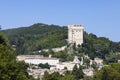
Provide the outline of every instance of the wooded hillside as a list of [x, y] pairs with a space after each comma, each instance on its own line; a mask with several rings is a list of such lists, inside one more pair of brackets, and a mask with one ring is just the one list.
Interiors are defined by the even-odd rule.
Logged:
[[[14, 46], [15, 47], [18, 54], [32, 54], [33, 51], [36, 51], [44, 49], [49, 49], [57, 47], [61, 47], [62, 46], [67, 45], [67, 40], [66, 42], [67, 36], [67, 27], [63, 26], [62, 27], [57, 25], [50, 25], [39, 23], [26, 27], [23, 27], [14, 29], [4, 30], [2, 31], [8, 38], [10, 42], [10, 44]], [[104, 59], [104, 58], [109, 56], [109, 59], [115, 61], [113, 59], [117, 58], [109, 55], [110, 54], [114, 54], [112, 53], [120, 52], [120, 42], [114, 42], [109, 40], [108, 38], [104, 37], [98, 37], [94, 34], [92, 33], [88, 34], [87, 32], [84, 32], [84, 43], [76, 49], [73, 45], [73, 48], [75, 52], [73, 53], [84, 53], [89, 55], [91, 59], [97, 56]], [[113, 55], [116, 56], [118, 55]], [[118, 58], [120, 58], [119, 56]]]
[[2, 31], [8, 38], [10, 42], [10, 44], [14, 46], [15, 48], [16, 46], [16, 50], [18, 54], [30, 54], [34, 51], [44, 49], [48, 49], [52, 48], [59, 47], [63, 46], [67, 44], [67, 41], [64, 39], [67, 39], [67, 27], [62, 27], [55, 25], [50, 25], [39, 23], [35, 24], [34, 24], [28, 27], [23, 27], [14, 29], [4, 30]]

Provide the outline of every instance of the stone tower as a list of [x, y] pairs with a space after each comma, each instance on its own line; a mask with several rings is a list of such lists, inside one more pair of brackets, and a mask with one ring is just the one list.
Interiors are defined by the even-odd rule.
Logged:
[[68, 42], [71, 43], [76, 43], [76, 45], [81, 45], [83, 42], [83, 38], [84, 26], [82, 25], [77, 25], [71, 24], [73, 25], [68, 25]]

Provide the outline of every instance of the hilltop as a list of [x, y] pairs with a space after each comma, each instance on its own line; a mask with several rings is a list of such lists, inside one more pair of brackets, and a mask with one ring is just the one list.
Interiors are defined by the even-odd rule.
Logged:
[[49, 25], [41, 23], [37, 23], [27, 27], [23, 27], [14, 29], [3, 30], [2, 32], [7, 36], [9, 40], [11, 45], [15, 47], [18, 54], [31, 54], [31, 52], [38, 50], [47, 49], [59, 47], [63, 46], [67, 44], [67, 41], [64, 39], [67, 39], [67, 27], [63, 26], [63, 27], [56, 25]]
[[[69, 46], [69, 44], [67, 44], [67, 37], [68, 33], [67, 28], [66, 26], [50, 25], [45, 24], [41, 23], [37, 23], [27, 27], [23, 27], [14, 29], [5, 30], [1, 31], [7, 36], [9, 40], [11, 45], [16, 49], [18, 55], [19, 54], [32, 54], [33, 51], [36, 51], [44, 49], [49, 49], [53, 48], [60, 47], [67, 45]], [[84, 31], [84, 43], [80, 46], [77, 48], [76, 49], [73, 45], [73, 52], [74, 54], [79, 53], [77, 54], [83, 53], [88, 54], [88, 56], [92, 59], [96, 56], [104, 59], [107, 56], [111, 53], [113, 53], [120, 52], [120, 42], [114, 42], [109, 40], [108, 38], [104, 37], [98, 37], [94, 34], [92, 33], [88, 34], [88, 33]], [[110, 59], [112, 59], [115, 57], [111, 56]], [[62, 53], [65, 55], [65, 54], [63, 51]]]

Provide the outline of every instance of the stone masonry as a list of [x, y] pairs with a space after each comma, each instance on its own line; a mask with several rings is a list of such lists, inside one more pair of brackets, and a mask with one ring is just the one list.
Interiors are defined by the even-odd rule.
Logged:
[[73, 25], [68, 25], [68, 43], [76, 43], [76, 45], [81, 45], [83, 42], [83, 38], [84, 26], [83, 25], [79, 25], [71, 24]]

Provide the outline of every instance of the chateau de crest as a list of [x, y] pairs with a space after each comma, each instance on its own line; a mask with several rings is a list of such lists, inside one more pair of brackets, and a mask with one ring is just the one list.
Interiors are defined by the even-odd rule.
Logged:
[[84, 26], [83, 25], [79, 25], [71, 24], [73, 25], [68, 25], [68, 42], [71, 43], [76, 43], [76, 45], [81, 45], [83, 42], [83, 38]]

